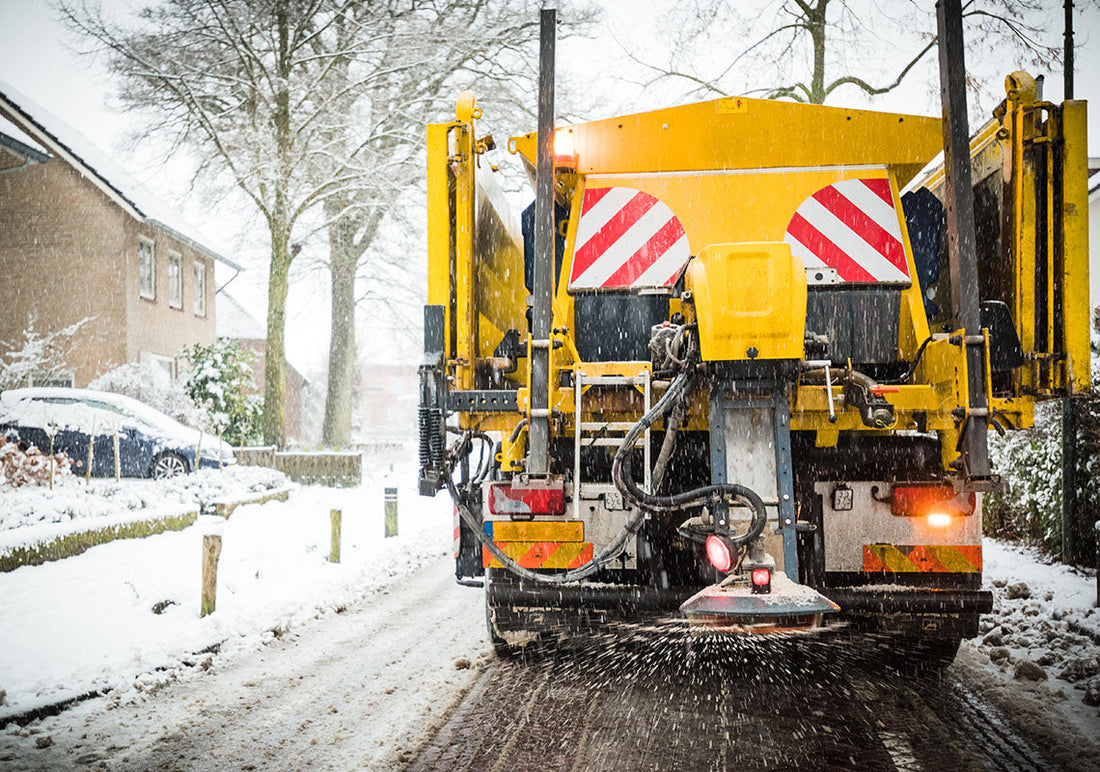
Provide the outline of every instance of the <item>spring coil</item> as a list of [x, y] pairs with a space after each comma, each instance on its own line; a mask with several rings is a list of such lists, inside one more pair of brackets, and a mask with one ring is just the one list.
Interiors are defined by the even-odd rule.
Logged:
[[433, 409], [426, 406], [419, 406], [418, 411], [419, 459], [421, 468], [427, 468], [432, 466], [432, 446], [433, 422], [432, 417]]
[[442, 410], [438, 408], [431, 408], [429, 424], [430, 458], [432, 466], [437, 469], [443, 469], [446, 464], [446, 437]]

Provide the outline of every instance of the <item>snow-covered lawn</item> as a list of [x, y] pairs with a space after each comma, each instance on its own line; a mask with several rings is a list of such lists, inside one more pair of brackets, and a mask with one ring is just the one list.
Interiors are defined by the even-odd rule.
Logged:
[[1100, 609], [1093, 607], [1096, 600], [1096, 580], [1090, 573], [1048, 561], [1032, 549], [986, 538], [983, 549], [985, 585], [994, 592], [994, 611], [981, 620], [981, 636], [964, 645], [985, 664], [987, 669], [1003, 682], [1041, 684], [1050, 689], [1055, 701], [1084, 727], [1097, 728], [1100, 702]]
[[204, 469], [195, 473], [160, 481], [128, 479], [118, 481], [93, 478], [87, 486], [83, 478], [62, 477], [52, 489], [42, 486], [28, 485], [17, 488], [0, 488], [0, 531], [16, 529], [29, 540], [36, 536], [31, 526], [66, 522], [84, 518], [100, 518], [146, 510], [152, 514], [167, 509], [178, 510], [182, 507], [198, 508], [225, 497], [242, 497], [290, 485], [288, 479], [278, 471], [261, 467], [234, 466], [222, 470]]
[[[331, 613], [449, 550], [452, 512], [444, 497], [428, 500], [415, 495], [415, 469], [400, 463], [394, 474], [369, 476], [359, 488], [333, 489], [310, 486], [293, 491], [288, 501], [240, 507], [228, 521], [205, 515], [187, 530], [100, 545], [77, 557], [0, 575], [0, 716], [19, 713], [95, 689], [133, 684], [135, 678], [214, 644], [253, 646], [259, 641], [282, 632], [302, 620]], [[199, 619], [201, 542], [204, 533], [220, 531], [224, 542], [218, 569], [217, 611], [204, 619]], [[399, 537], [384, 539], [383, 487], [399, 487]], [[342, 563], [329, 563], [330, 509], [343, 512]], [[141, 497], [129, 482], [118, 496]]]

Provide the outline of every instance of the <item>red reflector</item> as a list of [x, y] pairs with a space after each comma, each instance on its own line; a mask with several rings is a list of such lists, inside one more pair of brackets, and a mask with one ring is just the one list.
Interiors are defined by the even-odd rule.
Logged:
[[721, 572], [728, 572], [732, 565], [732, 554], [730, 549], [723, 539], [715, 535], [709, 535], [706, 540], [706, 552], [708, 559], [715, 569]]
[[891, 510], [893, 515], [908, 516], [916, 516], [936, 512], [948, 514], [967, 515], [973, 513], [976, 505], [976, 496], [973, 492], [956, 494], [955, 490], [949, 486], [932, 485], [928, 486], [897, 486], [893, 488], [891, 500]]
[[496, 515], [562, 515], [565, 511], [564, 485], [548, 485], [525, 487], [520, 487], [507, 484], [492, 484], [489, 489], [488, 501], [489, 513]]
[[757, 586], [765, 586], [770, 584], [770, 569], [765, 568], [752, 569], [751, 576], [752, 583]]

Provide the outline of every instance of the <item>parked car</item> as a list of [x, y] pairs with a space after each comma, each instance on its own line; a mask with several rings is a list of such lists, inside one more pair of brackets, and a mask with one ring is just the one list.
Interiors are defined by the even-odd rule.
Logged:
[[135, 399], [107, 392], [67, 388], [40, 387], [7, 390], [0, 394], [0, 432], [24, 448], [34, 445], [44, 452], [49, 452], [52, 430], [54, 452], [65, 452], [74, 462], [74, 472], [86, 473], [90, 440], [93, 436], [92, 476], [114, 476], [114, 436], [118, 436], [120, 475], [128, 477], [167, 478], [192, 471], [198, 450], [200, 468], [216, 468], [237, 463], [230, 445], [185, 425]]

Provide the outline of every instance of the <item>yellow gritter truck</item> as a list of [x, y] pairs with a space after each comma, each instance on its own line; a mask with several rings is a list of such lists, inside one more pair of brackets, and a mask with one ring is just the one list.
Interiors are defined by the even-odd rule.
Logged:
[[[946, 662], [992, 604], [982, 585], [981, 494], [999, 484], [986, 452], [986, 435], [1032, 426], [1035, 401], [1080, 393], [1089, 387], [1085, 103], [1042, 101], [1040, 82], [1015, 72], [992, 120], [959, 153], [941, 119], [736, 97], [566, 126], [512, 137], [506, 144], [539, 183], [541, 198], [518, 218], [509, 211], [489, 159], [495, 141], [478, 135], [479, 109], [471, 92], [460, 96], [454, 121], [427, 126], [429, 278], [419, 410], [421, 494], [447, 490], [455, 501], [455, 559], [459, 581], [484, 583], [490, 634], [504, 654], [563, 628], [655, 612], [680, 614], [696, 629], [754, 633], [822, 628], [838, 623], [889, 634], [899, 647], [917, 647]], [[965, 203], [975, 212], [973, 225], [955, 218]], [[970, 180], [959, 179], [957, 162], [970, 162]]]

